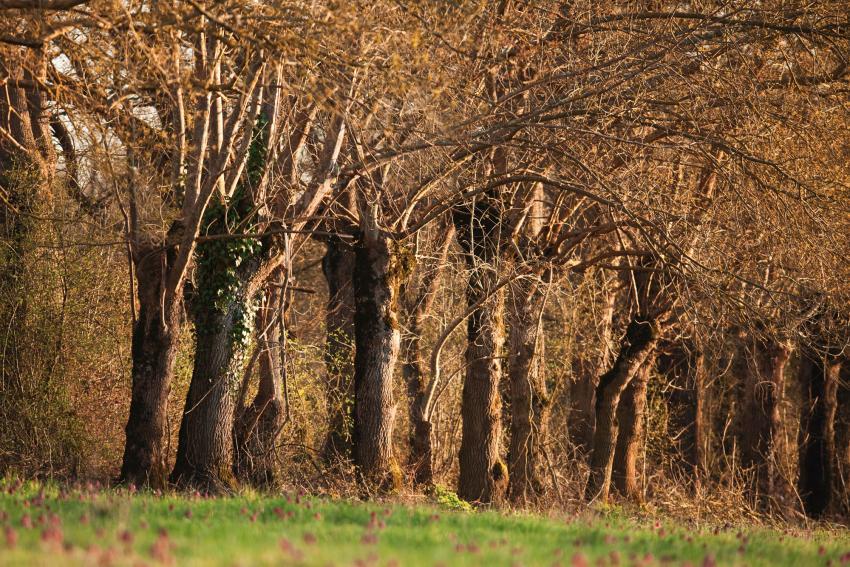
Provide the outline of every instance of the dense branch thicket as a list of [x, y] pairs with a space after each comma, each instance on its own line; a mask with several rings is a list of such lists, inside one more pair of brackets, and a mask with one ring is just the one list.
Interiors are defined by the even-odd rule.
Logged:
[[850, 312], [850, 136], [850, 23], [844, 1], [668, 3], [502, 0], [488, 3], [376, 2], [81, 0], [0, 4], [0, 473], [108, 478], [137, 486], [227, 492], [246, 484], [270, 490], [289, 485], [371, 494], [446, 485], [474, 504], [563, 505], [610, 500], [660, 501], [672, 491], [686, 501], [724, 493], [767, 515], [845, 518], [850, 514]]

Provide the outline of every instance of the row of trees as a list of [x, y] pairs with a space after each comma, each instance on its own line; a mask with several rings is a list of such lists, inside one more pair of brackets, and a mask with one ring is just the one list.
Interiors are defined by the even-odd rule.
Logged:
[[[137, 485], [220, 492], [241, 482], [268, 487], [281, 481], [277, 442], [288, 419], [287, 380], [298, 308], [305, 292], [296, 268], [324, 247], [321, 265], [328, 292], [323, 350], [328, 433], [320, 451], [326, 463], [353, 462], [359, 483], [368, 490], [396, 489], [409, 469], [417, 486], [435, 483], [436, 426], [447, 389], [461, 374], [457, 494], [473, 502], [533, 502], [558, 483], [552, 452], [569, 442], [568, 458], [587, 463], [585, 499], [606, 501], [613, 483], [626, 498], [643, 498], [639, 465], [654, 422], [646, 404], [661, 397], [675, 466], [693, 487], [732, 470], [712, 461], [713, 447], [726, 447], [724, 410], [740, 420], [731, 450], [746, 472], [750, 495], [766, 510], [787, 512], [798, 507], [813, 516], [841, 510], [850, 455], [844, 412], [848, 279], [847, 91], [850, 26], [842, 1], [795, 5], [704, 2], [695, 5], [509, 1], [455, 5], [443, 2], [261, 2], [0, 0], [4, 17], [0, 51], [0, 188], [2, 192], [3, 390], [22, 390], [21, 368], [26, 367], [27, 271], [41, 223], [56, 221], [58, 201], [73, 201], [76, 235], [120, 247], [129, 268], [132, 381], [120, 480]], [[169, 459], [167, 400], [190, 332], [191, 372], [173, 465]], [[787, 447], [788, 375], [800, 388], [797, 450]], [[396, 432], [398, 397], [406, 398], [408, 434]], [[466, 326], [463, 362], [450, 358]], [[731, 394], [716, 385], [728, 372], [735, 376]], [[651, 396], [656, 376], [664, 376], [668, 390]], [[568, 386], [550, 370], [568, 368]], [[451, 314], [434, 312], [451, 297]], [[406, 439], [406, 463], [395, 445]]]

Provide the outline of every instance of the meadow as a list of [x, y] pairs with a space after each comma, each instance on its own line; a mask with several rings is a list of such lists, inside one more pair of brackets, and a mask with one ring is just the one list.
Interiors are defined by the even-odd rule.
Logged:
[[93, 485], [72, 488], [21, 481], [5, 481], [0, 499], [0, 523], [4, 532], [0, 547], [0, 565], [320, 565], [559, 565], [580, 567], [586, 565], [765, 565], [838, 565], [850, 563], [850, 537], [844, 532], [821, 527], [810, 529], [772, 528], [762, 524], [714, 525], [710, 522], [628, 513], [616, 508], [586, 511], [575, 517], [466, 510], [446, 493], [422, 503], [335, 500], [294, 493], [274, 497], [252, 493], [216, 498], [103, 489]]

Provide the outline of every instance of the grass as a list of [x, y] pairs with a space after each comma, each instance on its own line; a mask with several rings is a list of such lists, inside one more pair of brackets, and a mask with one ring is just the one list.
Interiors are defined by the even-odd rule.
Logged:
[[0, 565], [296, 565], [598, 565], [662, 565], [667, 564], [716, 565], [839, 565], [850, 560], [850, 537], [842, 531], [813, 530], [792, 534], [763, 527], [735, 527], [715, 528], [693, 522], [630, 518], [615, 512], [597, 513], [570, 519], [487, 512], [454, 511], [432, 505], [417, 506], [386, 503], [365, 503], [298, 496], [265, 497], [251, 494], [215, 499], [192, 498], [180, 495], [131, 494], [125, 490], [63, 489], [53, 485], [4, 481], [0, 498]]

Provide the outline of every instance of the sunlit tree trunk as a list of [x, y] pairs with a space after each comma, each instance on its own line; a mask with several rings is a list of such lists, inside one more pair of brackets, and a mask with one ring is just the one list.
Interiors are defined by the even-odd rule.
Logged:
[[350, 246], [338, 239], [330, 239], [326, 245], [326, 252], [322, 261], [322, 268], [329, 291], [326, 313], [326, 329], [325, 360], [327, 376], [328, 431], [323, 448], [323, 458], [329, 463], [351, 458], [354, 394], [354, 297], [352, 283], [355, 255]]
[[485, 503], [500, 502], [506, 493], [508, 482], [507, 468], [502, 459], [502, 446], [501, 401], [499, 388], [502, 376], [501, 359], [504, 341], [504, 325], [503, 320], [504, 298], [502, 291], [495, 291], [498, 275], [495, 264], [498, 257], [498, 229], [500, 217], [495, 204], [482, 201], [471, 207], [456, 211], [454, 217], [459, 242], [465, 254], [469, 271], [466, 293], [468, 306], [474, 309], [467, 322], [466, 374], [463, 386], [461, 407], [462, 421], [462, 434], [459, 458], [458, 495], [467, 501]]
[[237, 415], [234, 430], [234, 471], [239, 479], [261, 488], [274, 487], [278, 481], [275, 444], [283, 424], [284, 412], [283, 384], [286, 372], [285, 355], [285, 336], [280, 330], [285, 327], [285, 315], [286, 309], [281, 269], [272, 278], [265, 294], [264, 303], [258, 312], [256, 326], [258, 357], [258, 386], [256, 394], [251, 403], [246, 407], [237, 408]]
[[380, 235], [368, 232], [355, 247], [353, 282], [355, 306], [355, 326], [353, 459], [361, 479], [370, 489], [391, 490], [401, 485], [401, 474], [393, 452], [393, 433], [396, 409], [393, 390], [393, 379], [400, 346], [400, 335], [397, 310], [399, 288], [405, 269], [401, 264], [393, 241]]
[[[211, 493], [228, 491], [236, 485], [232, 470], [233, 462], [233, 424], [235, 403], [246, 346], [254, 327], [251, 299], [246, 296], [250, 279], [259, 266], [259, 256], [251, 254], [237, 263], [230, 256], [227, 261], [236, 263], [234, 287], [227, 286], [227, 292], [222, 300], [215, 292], [219, 281], [199, 277], [199, 287], [192, 308], [195, 323], [196, 345], [194, 365], [179, 434], [177, 458], [170, 480], [179, 486]], [[202, 267], [206, 262], [216, 263], [207, 244], [199, 247], [198, 262]], [[214, 273], [209, 273], [209, 278], [219, 277]]]
[[658, 324], [653, 320], [635, 316], [628, 326], [617, 356], [611, 369], [601, 376], [596, 394], [596, 427], [594, 432], [590, 462], [590, 473], [584, 497], [588, 500], [608, 501], [614, 457], [618, 434], [617, 409], [623, 392], [655, 350], [659, 334]]
[[510, 327], [509, 340], [509, 374], [511, 409], [511, 422], [508, 467], [510, 474], [509, 492], [511, 500], [517, 503], [524, 503], [535, 500], [543, 491], [541, 471], [544, 456], [542, 452], [548, 432], [549, 401], [545, 378], [545, 354], [541, 320], [544, 296], [538, 282], [519, 281], [515, 287], [508, 313]]
[[249, 135], [243, 173], [230, 196], [220, 197], [204, 211], [201, 227], [210, 240], [200, 243], [195, 250], [195, 287], [191, 302], [191, 311], [195, 326], [195, 354], [193, 371], [179, 432], [177, 457], [170, 481], [181, 487], [212, 493], [228, 491], [235, 486], [233, 450], [235, 406], [246, 349], [256, 325], [253, 281], [270, 251], [270, 242], [234, 236], [245, 230], [243, 224], [249, 220], [254, 230], [263, 227], [264, 217], [255, 210], [262, 197], [261, 182], [267, 159], [271, 113], [267, 110], [257, 115], [254, 128]]
[[409, 397], [410, 442], [409, 465], [413, 472], [414, 485], [428, 486], [434, 483], [432, 432], [432, 423], [430, 419], [428, 404], [429, 371], [422, 344], [426, 318], [438, 292], [440, 277], [445, 266], [449, 250], [454, 234], [454, 226], [450, 224], [440, 236], [443, 240], [433, 261], [418, 261], [417, 269], [419, 280], [414, 288], [405, 290], [403, 300], [407, 324], [407, 331], [402, 341], [402, 370]]
[[616, 488], [621, 495], [633, 501], [640, 502], [643, 496], [639, 481], [638, 464], [643, 442], [645, 412], [647, 400], [647, 389], [653, 363], [651, 354], [629, 382], [620, 399], [617, 409], [617, 417], [618, 431], [612, 470], [612, 475]]
[[421, 345], [423, 318], [416, 313], [409, 320], [408, 328], [409, 334], [403, 341], [402, 346], [404, 364], [402, 368], [404, 380], [407, 385], [409, 398], [410, 440], [409, 465], [413, 469], [414, 484], [425, 486], [433, 484], [432, 424], [427, 414], [427, 381], [428, 371]]
[[165, 440], [168, 399], [174, 374], [174, 366], [179, 347], [179, 340], [184, 318], [182, 302], [163, 303], [165, 268], [173, 257], [173, 248], [162, 251], [158, 245], [134, 250], [135, 281], [138, 291], [139, 311], [132, 333], [132, 385], [129, 415], [125, 430], [126, 437], [120, 479], [124, 483], [164, 489], [168, 474], [164, 444]]

